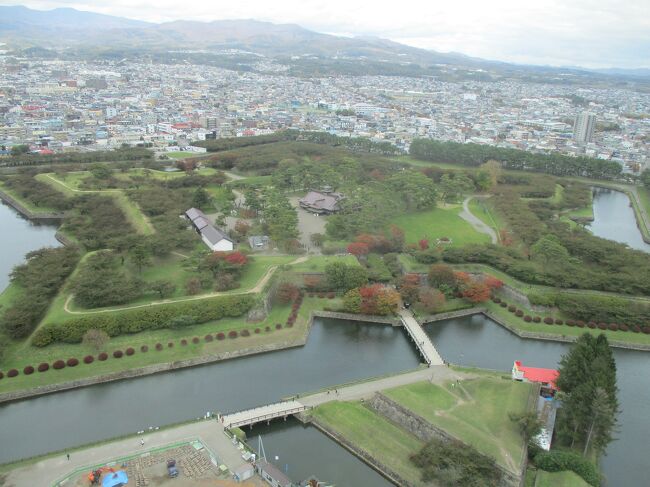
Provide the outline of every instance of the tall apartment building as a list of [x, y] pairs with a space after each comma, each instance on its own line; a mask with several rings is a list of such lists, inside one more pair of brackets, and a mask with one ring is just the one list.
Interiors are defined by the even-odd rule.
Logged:
[[576, 116], [573, 134], [575, 140], [580, 143], [587, 143], [592, 141], [596, 122], [596, 118], [594, 114], [590, 112], [582, 112]]

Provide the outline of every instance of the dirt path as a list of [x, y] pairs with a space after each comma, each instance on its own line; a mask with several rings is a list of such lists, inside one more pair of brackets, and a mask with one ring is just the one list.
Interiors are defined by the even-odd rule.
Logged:
[[[170, 299], [155, 301], [143, 304], [114, 308], [95, 310], [74, 311], [70, 309], [70, 305], [75, 295], [71, 293], [67, 298], [64, 304], [64, 311], [70, 314], [79, 315], [106, 313], [142, 308], [173, 303], [192, 301], [206, 299], [219, 296], [228, 296], [255, 293], [260, 293], [263, 289], [279, 266], [278, 264], [270, 267], [253, 288], [230, 293], [226, 292], [216, 292], [194, 296], [176, 299]], [[287, 264], [292, 265], [301, 263], [307, 260], [307, 256], [302, 256]]]
[[498, 244], [498, 238], [496, 233], [493, 228], [492, 228], [486, 224], [472, 213], [469, 209], [469, 201], [475, 196], [468, 196], [463, 202], [463, 210], [459, 214], [459, 216], [472, 225], [476, 231], [489, 235], [493, 244]]

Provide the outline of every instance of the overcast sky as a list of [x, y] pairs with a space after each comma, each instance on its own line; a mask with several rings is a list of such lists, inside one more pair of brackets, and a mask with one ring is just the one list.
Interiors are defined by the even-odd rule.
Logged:
[[[312, 30], [340, 35], [373, 35], [424, 48], [446, 52], [453, 51], [484, 58], [520, 63], [557, 65], [578, 65], [588, 67], [650, 67], [650, 0], [399, 0], [247, 0], [243, 1], [203, 0], [29, 0], [21, 3], [31, 8], [48, 9], [62, 6], [155, 22], [181, 19], [202, 21], [250, 18], [278, 23], [295, 23]], [[10, 5], [18, 2], [0, 0], [0, 4]]]

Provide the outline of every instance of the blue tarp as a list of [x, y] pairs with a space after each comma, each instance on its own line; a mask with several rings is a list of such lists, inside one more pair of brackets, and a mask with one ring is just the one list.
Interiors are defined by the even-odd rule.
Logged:
[[113, 473], [109, 472], [105, 474], [102, 483], [102, 487], [119, 487], [128, 484], [128, 477], [125, 471], [118, 471]]

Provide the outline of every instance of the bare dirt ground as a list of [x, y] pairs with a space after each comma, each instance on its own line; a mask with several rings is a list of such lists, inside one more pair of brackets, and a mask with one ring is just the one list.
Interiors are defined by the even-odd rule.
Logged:
[[[196, 451], [191, 445], [183, 445], [183, 446], [142, 456], [128, 461], [125, 467], [118, 465], [113, 466], [117, 470], [126, 470], [129, 477], [128, 487], [138, 487], [142, 486], [157, 487], [229, 487], [233, 486], [260, 487], [265, 485], [262, 479], [257, 477], [242, 483], [237, 483], [232, 480], [230, 473], [223, 473], [211, 462], [210, 457], [205, 449]], [[89, 472], [85, 472], [69, 482], [72, 487], [89, 487], [90, 483], [87, 477]], [[176, 462], [179, 474], [175, 479], [168, 476], [166, 464], [167, 460], [173, 458]], [[110, 472], [105, 472], [102, 476], [110, 475]]]
[[311, 243], [311, 235], [317, 233], [324, 234], [327, 217], [319, 216], [306, 211], [300, 207], [298, 201], [300, 197], [291, 197], [289, 200], [293, 207], [296, 208], [298, 217], [298, 229], [300, 232], [300, 242], [309, 253], [318, 254], [320, 253], [320, 249]]

